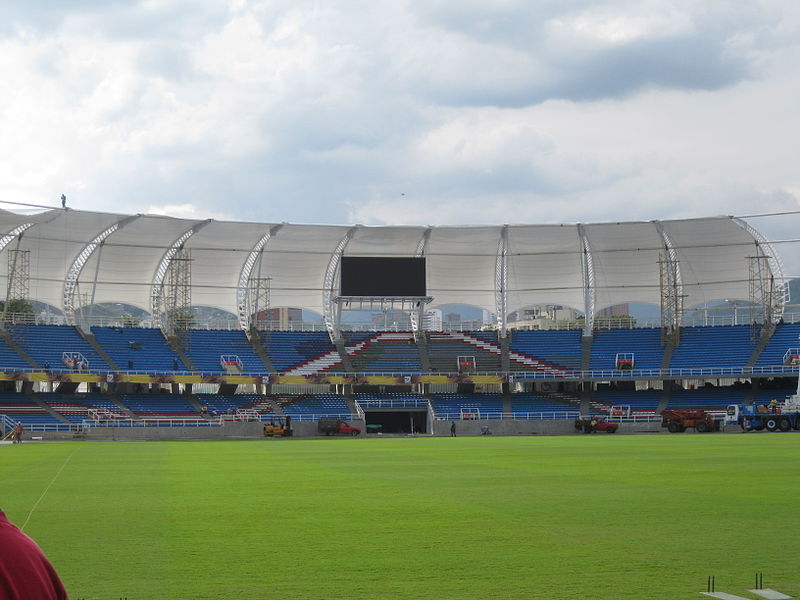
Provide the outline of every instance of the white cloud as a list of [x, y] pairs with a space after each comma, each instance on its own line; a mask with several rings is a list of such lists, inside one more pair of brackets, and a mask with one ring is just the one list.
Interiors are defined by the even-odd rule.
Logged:
[[760, 212], [784, 207], [800, 187], [794, 158], [800, 123], [796, 108], [800, 100], [800, 5], [788, 0], [766, 0], [760, 4], [648, 0], [573, 1], [564, 3], [466, 2], [320, 4], [300, 1], [113, 3], [85, 1], [73, 5], [10, 2], [0, 9], [0, 185], [7, 200], [55, 204], [62, 191], [76, 208], [278, 222], [445, 223], [550, 222], [660, 218]]

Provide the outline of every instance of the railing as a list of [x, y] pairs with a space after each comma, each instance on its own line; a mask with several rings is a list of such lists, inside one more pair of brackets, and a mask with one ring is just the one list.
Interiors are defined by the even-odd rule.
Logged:
[[387, 399], [383, 400], [379, 399], [371, 400], [356, 400], [356, 404], [362, 408], [375, 409], [406, 408], [427, 408], [428, 402], [423, 398], [419, 399]]
[[[317, 421], [322, 418], [333, 418], [348, 421], [360, 420], [358, 416], [350, 413], [330, 414], [332, 413], [316, 414], [289, 413], [285, 416], [290, 416], [293, 422], [312, 422]], [[267, 422], [281, 418], [286, 418], [274, 413], [264, 413], [260, 415], [260, 422]]]
[[473, 417], [464, 419], [462, 412], [434, 412], [434, 418], [438, 421], [459, 421], [466, 420], [470, 421], [483, 420], [550, 420], [576, 419], [580, 416], [580, 412], [576, 410], [565, 410], [563, 411], [521, 412], [504, 413], [499, 411], [495, 412], [486, 411], [474, 412], [469, 413]]
[[[721, 326], [750, 323], [750, 306], [732, 305], [728, 306], [688, 309], [684, 311], [683, 326], [699, 325], [710, 326]], [[157, 327], [150, 316], [140, 319], [124, 315], [115, 317], [87, 315], [83, 319], [89, 326], [126, 327], [152, 328]], [[255, 325], [259, 331], [327, 331], [323, 321], [298, 321], [258, 320]], [[67, 320], [60, 314], [5, 313], [5, 322], [17, 324], [65, 325]], [[381, 322], [379, 325], [371, 321], [340, 323], [340, 331], [407, 331], [411, 329], [411, 322]], [[657, 328], [661, 327], [660, 321], [613, 319], [606, 321], [601, 318], [597, 321], [597, 329], [616, 329]], [[215, 318], [193, 323], [193, 329], [219, 330], [236, 330], [240, 329], [238, 319], [232, 315], [228, 318]], [[444, 322], [435, 329], [441, 331], [470, 331], [492, 326], [473, 320]], [[785, 306], [783, 318], [786, 323], [800, 322], [800, 305], [790, 304]], [[580, 321], [563, 321], [554, 323], [553, 329], [575, 329], [584, 327]]]
[[[622, 379], [666, 379], [673, 378], [746, 377], [754, 375], [796, 375], [800, 369], [800, 365], [775, 365], [756, 367], [705, 367], [664, 369], [602, 370], [565, 370], [560, 372], [518, 371], [478, 371], [470, 374], [466, 377], [487, 376], [496, 377], [508, 377], [509, 381], [526, 380], [599, 380]], [[80, 374], [110, 374], [174, 376], [194, 376], [207, 377], [232, 375], [223, 371], [180, 371], [145, 369], [125, 370], [98, 369], [94, 368]], [[421, 376], [465, 377], [462, 373], [451, 371], [424, 372], [418, 371], [387, 371], [385, 372], [355, 373], [356, 376], [390, 377], [399, 378]], [[66, 368], [54, 368], [44, 369], [24, 368], [23, 373], [73, 374], [79, 372]], [[257, 378], [265, 378], [272, 374], [265, 370], [261, 371], [239, 373], [234, 375]], [[330, 377], [343, 377], [355, 375], [341, 371], [317, 373], [310, 376]], [[1, 369], [8, 372], [17, 372], [17, 369]]]

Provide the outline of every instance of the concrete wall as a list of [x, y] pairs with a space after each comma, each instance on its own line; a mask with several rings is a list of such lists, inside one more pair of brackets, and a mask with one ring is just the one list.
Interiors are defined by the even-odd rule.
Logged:
[[[123, 427], [113, 428], [93, 427], [85, 438], [70, 433], [48, 432], [26, 432], [24, 436], [25, 441], [35, 438], [50, 440], [70, 440], [74, 439], [132, 441], [157, 440], [191, 440], [258, 439], [263, 438], [263, 422], [225, 422], [222, 426], [196, 427]], [[531, 435], [536, 434], [549, 435], [582, 434], [574, 430], [574, 420], [509, 420], [482, 420], [456, 421], [456, 433], [460, 436], [475, 436], [482, 435], [482, 427], [488, 427], [492, 435]], [[658, 421], [650, 423], [622, 423], [617, 434], [656, 432], [664, 432]], [[317, 437], [317, 422], [293, 422], [294, 437], [301, 438]], [[450, 436], [451, 421], [434, 421], [434, 436]], [[354, 419], [350, 424], [365, 430], [365, 422]], [[596, 435], [607, 435], [601, 432]]]

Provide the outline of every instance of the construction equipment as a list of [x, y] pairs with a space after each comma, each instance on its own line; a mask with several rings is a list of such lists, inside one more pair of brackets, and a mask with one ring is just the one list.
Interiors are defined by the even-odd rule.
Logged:
[[661, 412], [662, 420], [661, 427], [667, 428], [670, 433], [684, 432], [687, 428], [694, 428], [699, 433], [701, 433], [720, 430], [720, 421], [716, 419], [712, 414], [703, 409], [666, 409]]
[[760, 404], [734, 404], [728, 406], [725, 418], [725, 424], [738, 425], [745, 431], [760, 431], [765, 429], [770, 432], [796, 430], [800, 430], [800, 378], [798, 384], [798, 391], [781, 402], [773, 399], [768, 405]]
[[274, 419], [269, 422], [264, 424], [263, 429], [263, 435], [266, 437], [290, 437], [293, 435], [293, 431], [291, 427], [291, 416], [287, 416], [284, 420], [280, 418]]

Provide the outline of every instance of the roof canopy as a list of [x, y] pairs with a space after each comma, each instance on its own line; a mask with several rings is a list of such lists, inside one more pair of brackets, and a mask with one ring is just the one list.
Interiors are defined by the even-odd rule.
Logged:
[[[455, 227], [380, 227], [198, 221], [147, 215], [130, 216], [71, 210], [51, 210], [31, 217], [0, 210], [0, 251], [30, 250], [30, 298], [64, 309], [78, 293], [84, 302], [120, 302], [152, 310], [153, 289], [163, 281], [164, 269], [178, 246], [191, 251], [192, 304], [214, 307], [239, 314], [250, 278], [270, 278], [271, 306], [292, 306], [325, 313], [324, 303], [338, 292], [338, 256], [426, 256], [427, 287], [433, 306], [457, 303], [474, 305], [493, 312], [509, 312], [535, 304], [559, 304], [587, 311], [627, 302], [661, 303], [659, 260], [677, 261], [684, 303], [688, 307], [726, 298], [748, 299], [750, 257], [773, 254], [762, 237], [738, 218], [724, 217], [663, 221], [582, 224]], [[8, 260], [0, 260], [0, 278], [8, 282]], [[771, 276], [781, 278], [779, 262], [770, 260]]]

